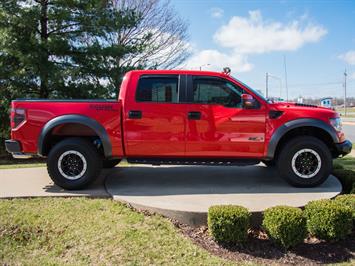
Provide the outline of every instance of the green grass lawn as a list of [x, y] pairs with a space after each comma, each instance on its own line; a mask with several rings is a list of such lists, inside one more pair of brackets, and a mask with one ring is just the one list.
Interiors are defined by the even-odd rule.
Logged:
[[0, 158], [0, 169], [7, 169], [22, 168], [41, 167], [45, 167], [45, 160], [43, 159], [15, 159], [7, 157], [2, 157], [4, 158]]
[[3, 164], [5, 165], [0, 164], [0, 169], [7, 169], [24, 168], [41, 167], [43, 167], [47, 166], [43, 163], [21, 163], [19, 164]]
[[107, 199], [63, 198], [40, 198], [34, 199], [0, 200], [0, 265], [85, 265], [89, 264], [96, 265], [157, 265], [161, 264], [168, 265], [231, 265], [232, 263], [211, 255], [206, 251], [198, 247], [185, 237], [167, 220], [159, 216], [146, 216], [130, 209], [119, 203]]

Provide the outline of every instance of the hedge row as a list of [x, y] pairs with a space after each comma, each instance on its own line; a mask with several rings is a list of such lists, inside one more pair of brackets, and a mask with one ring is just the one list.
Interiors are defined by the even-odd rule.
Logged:
[[229, 243], [244, 242], [247, 238], [247, 231], [250, 226], [250, 218], [251, 216], [249, 212], [246, 208], [240, 206], [230, 205], [217, 205], [209, 208], [208, 213], [208, 226], [210, 231], [217, 242], [224, 243]]
[[306, 219], [303, 214], [301, 209], [293, 207], [285, 206], [277, 206], [267, 209], [264, 213], [264, 217], [262, 226], [266, 231], [268, 235], [274, 242], [283, 247], [287, 249], [300, 243], [305, 239], [307, 234]]
[[352, 231], [353, 222], [352, 221], [352, 211], [350, 207], [338, 200], [319, 200], [317, 201], [313, 201], [306, 205], [305, 210], [305, 215], [307, 219], [307, 228], [310, 234], [315, 236], [321, 239], [329, 240], [334, 239], [342, 239]]
[[[342, 239], [352, 232], [353, 224], [355, 224], [355, 195], [342, 195], [333, 200], [320, 200], [309, 202], [305, 207], [304, 211], [298, 208], [286, 206], [277, 206], [265, 210], [262, 226], [267, 233], [270, 239], [280, 246], [287, 249], [303, 242], [308, 233], [320, 239], [329, 240], [333, 239], [337, 240]], [[208, 213], [208, 225], [210, 233], [217, 242], [224, 244], [232, 244], [245, 242], [247, 238], [247, 232], [250, 227], [250, 212], [245, 208], [240, 206], [226, 205], [210, 206]]]
[[333, 174], [338, 178], [342, 185], [343, 189], [343, 193], [349, 194], [355, 194], [355, 171], [348, 169], [343, 169], [345, 168], [341, 165], [337, 163], [334, 164]]

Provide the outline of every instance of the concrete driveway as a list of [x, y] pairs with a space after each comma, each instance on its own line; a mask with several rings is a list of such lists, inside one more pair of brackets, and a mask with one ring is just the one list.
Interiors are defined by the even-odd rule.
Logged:
[[128, 203], [135, 208], [155, 212], [193, 226], [206, 224], [208, 208], [213, 205], [224, 204], [234, 204], [247, 207], [252, 214], [252, 222], [256, 225], [260, 224], [261, 213], [267, 208], [278, 205], [301, 207], [313, 200], [328, 198], [333, 198], [341, 192], [342, 187], [339, 181], [331, 175], [323, 185], [313, 188], [295, 188], [286, 183], [278, 174], [275, 168], [267, 168], [262, 164], [255, 166], [239, 167], [235, 166], [221, 167], [203, 166], [188, 166], [132, 167], [118, 168], [108, 174], [106, 181], [106, 188], [115, 200]]
[[104, 171], [94, 184], [84, 190], [76, 191], [67, 191], [57, 186], [52, 182], [47, 173], [47, 169], [44, 167], [40, 167], [36, 168], [30, 168], [8, 169], [0, 170], [0, 198], [11, 198], [42, 197], [75, 197], [79, 196], [94, 197], [110, 197], [104, 186], [104, 182], [107, 172]]
[[93, 197], [110, 197], [121, 202], [127, 203], [138, 209], [154, 212], [193, 226], [206, 224], [208, 208], [213, 205], [222, 204], [235, 204], [247, 207], [252, 213], [252, 221], [255, 226], [259, 224], [262, 211], [269, 207], [277, 205], [285, 205], [301, 207], [311, 200], [327, 198], [333, 198], [341, 192], [342, 188], [340, 182], [331, 175], [324, 184], [315, 188], [296, 188], [289, 185], [280, 177], [275, 169], [266, 167], [261, 164], [256, 166], [237, 167], [233, 166], [223, 167], [201, 166], [133, 166], [119, 167], [108, 170], [104, 170], [96, 182], [86, 189], [78, 191], [66, 191], [53, 184], [47, 173], [46, 168], [29, 168], [0, 170], [0, 198], [53, 197], [76, 197], [80, 196]]

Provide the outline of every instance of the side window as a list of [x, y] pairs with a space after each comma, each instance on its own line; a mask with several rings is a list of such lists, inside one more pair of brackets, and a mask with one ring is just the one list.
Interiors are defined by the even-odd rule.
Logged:
[[141, 77], [139, 81], [138, 86], [136, 93], [136, 100], [140, 102], [165, 102], [170, 103], [168, 102], [174, 103], [178, 102], [178, 77]]
[[226, 80], [221, 79], [201, 78], [193, 78], [193, 103], [212, 104], [219, 104], [228, 107], [241, 108], [242, 106], [241, 96], [243, 93], [243, 89], [237, 86]]

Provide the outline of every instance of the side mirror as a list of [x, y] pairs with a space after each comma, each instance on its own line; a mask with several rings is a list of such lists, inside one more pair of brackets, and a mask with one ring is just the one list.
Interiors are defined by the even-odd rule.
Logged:
[[252, 95], [248, 94], [243, 94], [241, 95], [242, 101], [242, 105], [244, 109], [253, 109], [257, 108], [257, 102], [253, 97]]

